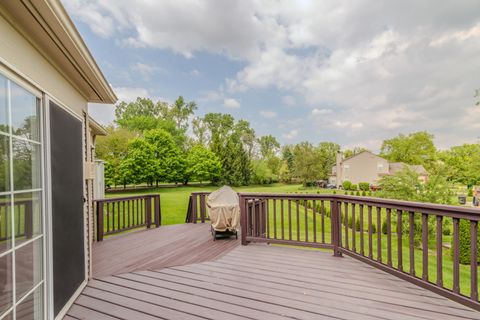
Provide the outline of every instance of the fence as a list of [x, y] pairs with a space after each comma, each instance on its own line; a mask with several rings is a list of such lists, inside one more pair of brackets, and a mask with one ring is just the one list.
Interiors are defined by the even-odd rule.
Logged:
[[[479, 209], [372, 198], [337, 195], [258, 194], [251, 193], [240, 193], [241, 220], [242, 230], [241, 237], [243, 245], [253, 242], [263, 242], [323, 248], [333, 250], [335, 256], [348, 255], [401, 278], [478, 310], [480, 306], [478, 298], [478, 224], [480, 213]], [[451, 248], [444, 248], [443, 240], [451, 240]], [[461, 233], [460, 228], [467, 230]], [[460, 264], [461, 258], [464, 265]]]
[[153, 225], [158, 228], [161, 224], [160, 195], [146, 195], [94, 200], [97, 223], [97, 241], [102, 241], [104, 236], [114, 234], [141, 227], [149, 228]]

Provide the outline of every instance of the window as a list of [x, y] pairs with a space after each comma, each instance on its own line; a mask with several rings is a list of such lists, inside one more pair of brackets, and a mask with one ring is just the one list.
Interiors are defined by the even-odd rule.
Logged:
[[[41, 151], [42, 149], [40, 99], [14, 82], [0, 74], [0, 319], [18, 319], [22, 318], [35, 319], [44, 319], [44, 247], [42, 165]], [[22, 310], [21, 316], [16, 310]]]
[[384, 167], [383, 163], [377, 163], [377, 170], [379, 171], [383, 171]]
[[343, 165], [343, 168], [346, 170], [348, 170], [350, 166], [348, 164], [344, 164], [346, 165]]

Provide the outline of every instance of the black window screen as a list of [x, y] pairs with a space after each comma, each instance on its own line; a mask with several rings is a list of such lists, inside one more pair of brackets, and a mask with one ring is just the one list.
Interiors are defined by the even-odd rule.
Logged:
[[85, 278], [84, 235], [83, 202], [83, 172], [82, 149], [82, 122], [55, 104], [51, 102], [50, 107], [51, 167], [52, 195], [53, 268], [54, 286], [54, 306], [55, 316], [59, 312], [71, 297]]

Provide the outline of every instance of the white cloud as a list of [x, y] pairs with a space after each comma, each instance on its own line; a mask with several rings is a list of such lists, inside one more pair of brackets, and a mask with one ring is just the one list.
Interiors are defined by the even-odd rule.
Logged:
[[236, 109], [240, 108], [240, 104], [236, 99], [232, 98], [225, 98], [223, 102], [225, 107], [231, 109]]
[[271, 119], [277, 117], [278, 114], [276, 112], [268, 110], [261, 110], [259, 113], [261, 116], [267, 119]]
[[325, 115], [333, 113], [333, 110], [329, 109], [322, 109], [314, 108], [311, 113], [312, 113], [312, 115], [316, 116]]
[[310, 117], [305, 123], [328, 117], [330, 126], [312, 126], [312, 134], [317, 134], [316, 130], [332, 130], [340, 141], [350, 141], [353, 134], [357, 142], [387, 138], [400, 132], [427, 130], [435, 134], [439, 145], [459, 143], [479, 133], [476, 123], [468, 122], [467, 114], [477, 116], [476, 109], [472, 108], [474, 90], [480, 87], [477, 70], [480, 66], [480, 24], [478, 0], [465, 0], [439, 3], [434, 0], [420, 2], [412, 0], [385, 2], [336, 0], [314, 1], [272, 1], [240, 0], [236, 1], [192, 0], [159, 2], [143, 1], [132, 5], [130, 0], [65, 0], [66, 7], [74, 17], [86, 23], [92, 31], [102, 37], [109, 37], [124, 45], [146, 48], [167, 49], [191, 59], [198, 51], [222, 55], [234, 60], [240, 60], [242, 67], [236, 74], [229, 75], [219, 90], [204, 97], [224, 102], [225, 107], [240, 108], [237, 100], [225, 97], [227, 93], [247, 94], [251, 91], [273, 88], [278, 91], [284, 105], [297, 106], [299, 101], [305, 101], [312, 115], [326, 117]]
[[200, 71], [196, 69], [193, 69], [190, 71], [190, 75], [194, 76], [198, 76], [200, 75]]
[[294, 97], [290, 95], [287, 95], [282, 97], [282, 103], [288, 106], [294, 106], [296, 105], [296, 101], [295, 97]]
[[143, 63], [139, 62], [136, 63], [130, 66], [130, 68], [135, 74], [139, 74], [143, 79], [148, 80], [155, 74], [158, 73], [165, 73], [167, 72], [163, 69], [156, 66]]
[[292, 130], [287, 133], [282, 135], [286, 140], [291, 140], [297, 137], [299, 133], [298, 130], [294, 129]]
[[123, 101], [130, 102], [135, 101], [137, 97], [150, 97], [150, 93], [147, 89], [143, 88], [127, 87], [118, 87], [114, 88], [114, 90], [119, 100], [119, 101]]

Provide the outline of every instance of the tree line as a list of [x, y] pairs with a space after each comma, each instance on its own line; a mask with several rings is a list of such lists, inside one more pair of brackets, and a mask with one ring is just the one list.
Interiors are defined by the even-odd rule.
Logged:
[[[338, 144], [326, 141], [315, 144], [306, 141], [295, 144], [281, 145], [273, 135], [257, 136], [255, 132], [248, 121], [234, 119], [230, 114], [220, 113], [208, 113], [201, 117], [194, 114], [197, 109], [195, 102], [187, 102], [180, 96], [174, 103], [168, 103], [139, 97], [133, 102], [120, 102], [115, 109], [115, 123], [107, 128], [108, 136], [98, 137], [96, 151], [97, 157], [105, 161], [106, 186], [124, 186], [132, 184], [147, 184], [153, 186], [162, 183], [181, 183], [186, 184], [192, 181], [234, 185], [263, 184], [278, 182], [300, 182], [307, 186], [319, 180], [327, 180], [335, 163], [336, 154], [342, 149]], [[446, 180], [471, 186], [480, 182], [480, 144], [466, 144], [453, 147], [448, 150], [438, 150], [433, 143], [433, 135], [426, 132], [416, 132], [406, 135], [401, 134], [382, 143], [380, 155], [391, 161], [400, 161], [409, 164], [422, 164], [430, 173], [443, 175]], [[348, 157], [367, 149], [360, 146], [349, 150], [343, 150], [344, 156]]]

